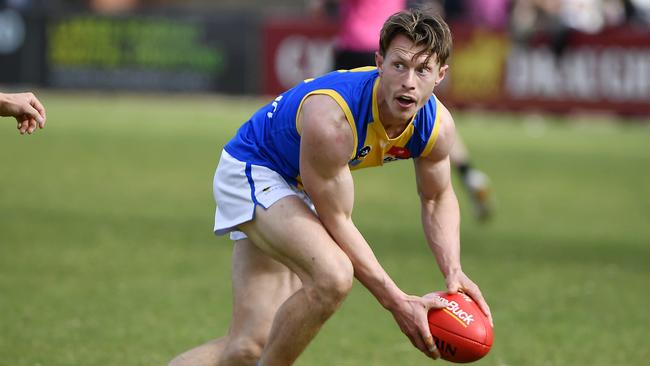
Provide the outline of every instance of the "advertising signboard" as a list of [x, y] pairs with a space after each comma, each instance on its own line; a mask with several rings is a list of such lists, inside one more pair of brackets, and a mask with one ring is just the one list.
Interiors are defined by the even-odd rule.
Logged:
[[246, 46], [254, 43], [256, 27], [237, 17], [222, 16], [209, 18], [196, 15], [182, 15], [171, 17], [156, 15], [132, 15], [120, 17], [110, 17], [87, 14], [70, 14], [50, 21], [47, 27], [48, 40], [46, 58], [49, 68], [48, 85], [61, 88], [92, 88], [142, 90], [219, 91], [238, 93], [254, 92], [257, 85], [255, 71], [251, 72], [251, 61], [254, 57]]

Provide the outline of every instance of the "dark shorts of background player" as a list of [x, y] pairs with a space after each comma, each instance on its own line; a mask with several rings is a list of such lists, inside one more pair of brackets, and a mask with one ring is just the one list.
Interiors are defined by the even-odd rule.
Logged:
[[358, 67], [371, 66], [375, 66], [375, 53], [370, 51], [360, 52], [361, 51], [339, 50], [335, 52], [335, 70], [344, 69], [348, 70], [353, 69]]

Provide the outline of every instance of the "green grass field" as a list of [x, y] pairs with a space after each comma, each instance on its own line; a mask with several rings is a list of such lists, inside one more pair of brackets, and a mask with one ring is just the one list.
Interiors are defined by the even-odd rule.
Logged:
[[[242, 121], [260, 105], [262, 100], [218, 97], [48, 93], [41, 96], [48, 109], [48, 127], [33, 136], [19, 136], [11, 119], [0, 119], [0, 366], [136, 365], [163, 365], [178, 352], [226, 332], [231, 308], [229, 273], [231, 243], [211, 234], [214, 205], [211, 192], [212, 175], [222, 146]], [[497, 194], [499, 214], [485, 226], [473, 221], [464, 191], [456, 184], [462, 212], [463, 269], [481, 286], [495, 317], [495, 344], [490, 354], [476, 365], [512, 366], [597, 365], [646, 365], [648, 358], [650, 255], [650, 124], [608, 122], [607, 118], [534, 119], [518, 116], [480, 113], [456, 115], [458, 126], [470, 147], [477, 165], [490, 174]], [[406, 292], [420, 294], [443, 288], [442, 279], [423, 239], [411, 163], [405, 162], [356, 173], [355, 220], [387, 270]], [[296, 364], [305, 366], [402, 365], [428, 365], [432, 362], [413, 348], [395, 325], [391, 315], [382, 309], [363, 287], [356, 283], [353, 292]]]

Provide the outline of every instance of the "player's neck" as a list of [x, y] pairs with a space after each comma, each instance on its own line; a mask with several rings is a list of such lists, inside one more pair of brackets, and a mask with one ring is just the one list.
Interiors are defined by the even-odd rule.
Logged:
[[385, 131], [387, 136], [392, 139], [398, 137], [405, 130], [409, 123], [411, 119], [404, 121], [396, 120], [391, 123], [386, 123], [387, 120], [382, 117], [380, 112], [380, 117], [382, 125]]
[[406, 119], [402, 119], [393, 117], [386, 106], [385, 102], [379, 104], [378, 109], [379, 118], [384, 129], [388, 137], [392, 139], [398, 136], [405, 130], [412, 118]]
[[385, 131], [389, 138], [394, 138], [400, 135], [406, 128], [410, 122], [412, 118], [404, 119], [398, 118], [393, 116], [390, 112], [389, 106], [387, 101], [383, 97], [383, 93], [378, 89], [377, 96], [377, 103], [378, 115], [382, 125]]

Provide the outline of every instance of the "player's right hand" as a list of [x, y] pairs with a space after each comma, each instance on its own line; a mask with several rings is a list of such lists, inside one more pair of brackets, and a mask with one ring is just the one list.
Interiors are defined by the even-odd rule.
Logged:
[[488, 318], [491, 325], [494, 326], [493, 320], [490, 309], [479, 288], [463, 271], [458, 271], [452, 273], [445, 278], [448, 289], [448, 293], [462, 292], [470, 296], [477, 303], [479, 307]]

